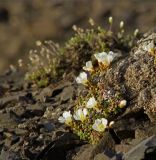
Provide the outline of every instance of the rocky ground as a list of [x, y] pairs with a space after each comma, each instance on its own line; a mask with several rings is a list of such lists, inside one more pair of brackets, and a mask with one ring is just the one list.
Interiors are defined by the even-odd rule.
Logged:
[[142, 48], [153, 39], [156, 42], [156, 32], [146, 34], [141, 40], [140, 40], [135, 48], [130, 52], [116, 60], [103, 76], [103, 79], [106, 87], [112, 87], [116, 90], [120, 91], [126, 97], [128, 104], [124, 112], [116, 118], [113, 127], [104, 133], [103, 137], [97, 145], [91, 145], [82, 141], [67, 128], [58, 122], [58, 118], [64, 111], [72, 108], [77, 94], [77, 86], [72, 75], [70, 75], [58, 82], [50, 85], [42, 90], [31, 86], [23, 80], [23, 74], [18, 71], [8, 70], [4, 75], [0, 77], [0, 143], [0, 160], [49, 160], [53, 159], [60, 160], [109, 160], [107, 159], [116, 160], [124, 159], [127, 160], [156, 159], [156, 138], [155, 134], [156, 130], [156, 114], [155, 110], [156, 102], [156, 66], [154, 63], [154, 57], [148, 53]]

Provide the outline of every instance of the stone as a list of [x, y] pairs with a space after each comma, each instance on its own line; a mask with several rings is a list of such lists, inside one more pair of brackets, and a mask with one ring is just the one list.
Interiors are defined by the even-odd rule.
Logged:
[[66, 101], [72, 99], [74, 90], [75, 89], [71, 86], [67, 86], [69, 87], [65, 87], [62, 92], [61, 95], [61, 101], [65, 102]]
[[26, 108], [27, 111], [30, 112], [30, 115], [37, 116], [42, 116], [44, 113], [44, 109], [42, 105], [40, 104], [37, 104], [33, 105], [28, 105]]
[[146, 154], [144, 154], [146, 150], [150, 147], [156, 147], [156, 136], [153, 136], [149, 137], [146, 139], [142, 141], [128, 152], [125, 154], [123, 158], [125, 159], [123, 160], [137, 160], [144, 159], [145, 155]]
[[104, 154], [102, 153], [98, 154], [94, 157], [94, 160], [110, 160], [110, 158]]
[[67, 152], [77, 146], [84, 144], [84, 143], [79, 140], [78, 137], [73, 134], [69, 133], [64, 133], [63, 135], [58, 138], [54, 141], [53, 141], [45, 147], [45, 149], [39, 154], [38, 155], [36, 158], [36, 160], [43, 160], [41, 159], [51, 160], [51, 158], [61, 160], [66, 160], [66, 156]]
[[109, 159], [114, 156], [115, 152], [115, 142], [111, 134], [109, 133], [111, 132], [105, 132], [102, 139], [100, 141], [97, 145], [86, 145], [82, 146], [74, 159], [75, 160], [84, 160], [82, 159], [89, 160], [94, 160], [96, 156], [96, 159], [101, 158], [106, 158], [103, 160], [107, 159], [105, 160]]
[[44, 125], [43, 126], [46, 131], [49, 132], [53, 131], [55, 129], [55, 125], [51, 122], [46, 122], [42, 124]]
[[16, 128], [17, 123], [11, 119], [9, 114], [5, 113], [5, 114], [0, 113], [0, 118], [1, 116], [0, 121], [0, 128], [7, 128], [12, 129]]

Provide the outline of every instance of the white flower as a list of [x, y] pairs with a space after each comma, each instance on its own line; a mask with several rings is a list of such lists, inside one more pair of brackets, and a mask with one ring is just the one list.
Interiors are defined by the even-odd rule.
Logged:
[[92, 127], [93, 129], [99, 132], [103, 132], [106, 128], [108, 123], [107, 119], [103, 118], [99, 119], [96, 119]]
[[104, 65], [109, 65], [113, 60], [115, 56], [114, 52], [111, 51], [107, 54], [106, 52], [102, 52], [97, 54], [94, 54], [95, 58], [99, 61], [98, 62], [103, 64]]
[[126, 100], [122, 100], [121, 102], [120, 100], [119, 107], [121, 108], [125, 107], [127, 103], [127, 101]]
[[71, 111], [64, 111], [62, 117], [61, 115], [58, 119], [60, 123], [64, 123], [68, 125], [70, 125], [72, 121], [72, 116], [70, 112]]
[[89, 71], [93, 71], [93, 66], [91, 61], [87, 61], [86, 64], [87, 65], [83, 67], [84, 70]]
[[87, 108], [93, 108], [97, 106], [97, 102], [94, 97], [91, 97], [88, 101], [86, 105]]
[[85, 120], [88, 113], [88, 110], [86, 108], [82, 109], [81, 108], [77, 110], [73, 117], [74, 117], [75, 120], [79, 120], [83, 122]]
[[152, 42], [148, 44], [145, 46], [144, 45], [144, 50], [148, 52], [151, 52], [152, 53], [154, 49], [154, 42], [152, 40]]
[[77, 78], [76, 77], [76, 82], [79, 83], [86, 85], [87, 81], [88, 82], [87, 78], [87, 74], [85, 72], [81, 72]]
[[102, 62], [102, 64], [105, 60], [107, 56], [107, 53], [106, 52], [102, 52], [100, 53], [94, 54], [95, 58], [99, 61], [97, 62]]

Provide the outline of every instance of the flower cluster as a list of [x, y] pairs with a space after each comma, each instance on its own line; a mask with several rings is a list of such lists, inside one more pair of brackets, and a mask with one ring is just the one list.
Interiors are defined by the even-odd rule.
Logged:
[[113, 61], [116, 55], [114, 52], [110, 51], [107, 53], [108, 52], [103, 52], [95, 54], [94, 55], [94, 56], [98, 63], [98, 66], [94, 66], [92, 62], [93, 61], [90, 61], [86, 62], [86, 64], [83, 68], [84, 71], [80, 73], [78, 77], [74, 80], [79, 84], [85, 85], [88, 90], [88, 94], [86, 96], [80, 95], [76, 102], [75, 107], [73, 113], [69, 111], [65, 111], [58, 119], [60, 123], [64, 123], [72, 129], [74, 133], [75, 133], [80, 136], [81, 139], [86, 140], [93, 144], [98, 142], [102, 136], [104, 131], [108, 128], [109, 128], [112, 123], [113, 125], [112, 121], [109, 120], [111, 115], [115, 115], [121, 111], [126, 105], [127, 101], [122, 98], [119, 93], [115, 93], [109, 90], [105, 89], [103, 84], [98, 83], [94, 85], [92, 80], [96, 76], [100, 77], [101, 74], [99, 72], [107, 70]]

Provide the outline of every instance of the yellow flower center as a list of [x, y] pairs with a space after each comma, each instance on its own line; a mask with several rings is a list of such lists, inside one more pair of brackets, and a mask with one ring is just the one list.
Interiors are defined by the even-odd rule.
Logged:
[[105, 127], [102, 123], [98, 125], [98, 130], [102, 132], [105, 130]]

